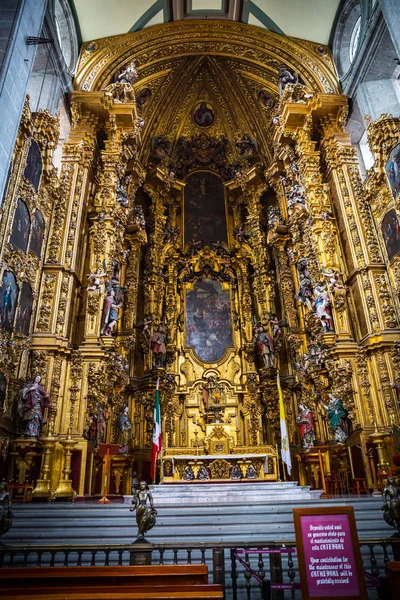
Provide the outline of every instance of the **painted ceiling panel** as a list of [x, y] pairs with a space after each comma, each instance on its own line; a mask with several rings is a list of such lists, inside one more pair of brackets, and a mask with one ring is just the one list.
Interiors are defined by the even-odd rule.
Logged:
[[83, 40], [86, 41], [120, 34], [150, 26], [169, 20], [199, 16], [199, 10], [205, 17], [209, 11], [209, 18], [232, 18], [291, 36], [327, 44], [334, 19], [340, 0], [247, 0], [241, 5], [235, 0], [187, 0], [175, 0], [171, 3], [166, 0], [74, 0], [76, 10]]
[[286, 35], [326, 44], [328, 43], [329, 38], [334, 19], [340, 0], [253, 0], [253, 3], [257, 6], [284, 31]]
[[138, 21], [143, 14], [155, 4], [154, 0], [74, 0], [75, 9], [77, 14], [83, 41], [86, 41], [120, 34], [128, 32], [132, 25]]

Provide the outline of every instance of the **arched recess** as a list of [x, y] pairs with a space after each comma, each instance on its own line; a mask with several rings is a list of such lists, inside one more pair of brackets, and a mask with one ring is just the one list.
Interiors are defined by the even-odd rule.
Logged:
[[236, 132], [250, 133], [257, 138], [261, 153], [267, 161], [270, 156], [270, 130], [274, 107], [265, 105], [260, 99], [260, 91], [271, 94], [276, 104], [278, 100], [278, 74], [281, 63], [297, 72], [311, 90], [321, 93], [341, 93], [329, 49], [313, 43], [283, 36], [242, 23], [212, 20], [202, 21], [197, 20], [163, 24], [145, 30], [90, 42], [83, 47], [75, 81], [77, 90], [89, 92], [102, 90], [109, 84], [117, 71], [134, 59], [139, 75], [134, 87], [137, 94], [149, 88], [151, 97], [143, 108], [145, 124], [143, 134], [144, 148], [147, 140], [157, 135], [166, 135], [174, 146], [181, 135], [189, 136], [194, 134], [191, 125], [193, 110], [200, 100], [210, 103], [215, 109], [215, 131], [209, 130], [206, 135], [223, 134], [234, 148]]

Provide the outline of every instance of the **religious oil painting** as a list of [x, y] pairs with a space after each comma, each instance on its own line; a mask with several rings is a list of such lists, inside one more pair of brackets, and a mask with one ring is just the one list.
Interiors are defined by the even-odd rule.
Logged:
[[144, 89], [140, 91], [136, 97], [136, 101], [137, 105], [141, 108], [150, 100], [152, 93], [150, 89], [151, 88], [144, 88]]
[[207, 278], [196, 282], [193, 289], [186, 294], [186, 343], [193, 348], [197, 356], [205, 362], [215, 362], [221, 359], [227, 346], [233, 346], [230, 304], [230, 290], [223, 290], [220, 284], [214, 280]]
[[41, 255], [42, 246], [44, 237], [45, 225], [43, 217], [40, 211], [36, 210], [33, 220], [32, 229], [32, 233], [30, 243], [30, 249], [39, 259]]
[[17, 302], [18, 288], [14, 274], [10, 271], [4, 271], [2, 281], [0, 288], [0, 322], [1, 326], [5, 331], [10, 332], [12, 331], [13, 325]]
[[399, 222], [397, 218], [396, 211], [392, 208], [385, 216], [382, 221], [381, 228], [384, 241], [389, 260], [391, 260], [396, 254], [400, 252], [400, 226]]
[[35, 190], [38, 191], [42, 169], [42, 160], [40, 151], [38, 145], [33, 139], [28, 153], [27, 161], [24, 173], [24, 177], [33, 184]]
[[15, 331], [24, 335], [27, 336], [29, 335], [30, 324], [32, 312], [33, 301], [33, 297], [32, 290], [30, 286], [27, 282], [23, 282], [21, 292], [19, 306], [16, 320]]
[[398, 196], [400, 192], [400, 144], [396, 145], [390, 153], [388, 160], [386, 164], [386, 171], [389, 182], [394, 198]]
[[209, 127], [213, 124], [214, 120], [214, 113], [211, 105], [205, 102], [200, 102], [195, 108], [193, 115], [193, 120], [195, 124], [199, 127], [205, 128]]
[[3, 409], [5, 404], [7, 388], [7, 381], [5, 375], [2, 373], [0, 373], [0, 409]]
[[263, 106], [269, 109], [273, 108], [275, 104], [275, 100], [273, 96], [268, 92], [263, 89], [259, 91], [258, 97], [260, 101]]
[[19, 248], [25, 253], [27, 249], [30, 227], [30, 218], [28, 209], [25, 203], [19, 198], [13, 221], [13, 226], [10, 240], [10, 244], [15, 248]]
[[186, 180], [185, 195], [185, 217], [184, 221], [185, 229], [185, 241], [188, 242], [194, 241], [198, 242], [202, 241], [203, 245], [211, 245], [214, 241], [227, 242], [225, 206], [224, 195], [224, 187], [219, 177], [212, 173], [207, 171], [198, 171], [188, 176]]

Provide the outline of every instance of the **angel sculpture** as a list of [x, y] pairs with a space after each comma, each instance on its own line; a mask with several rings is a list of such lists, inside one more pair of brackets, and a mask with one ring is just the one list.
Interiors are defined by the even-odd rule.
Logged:
[[102, 268], [97, 268], [95, 272], [92, 272], [87, 275], [87, 277], [90, 283], [90, 286], [86, 289], [89, 291], [96, 291], [99, 289], [101, 290], [103, 285], [102, 283], [102, 279], [108, 274], [100, 269]]
[[137, 81], [138, 75], [136, 67], [134, 62], [132, 62], [124, 69], [121, 72], [117, 77], [117, 82], [120, 83], [125, 84], [129, 84], [131, 85]]
[[157, 512], [154, 507], [152, 495], [148, 487], [148, 485], [145, 481], [141, 481], [133, 496], [132, 501], [134, 507], [130, 509], [130, 513], [136, 511], [136, 520], [138, 528], [138, 534], [136, 542], [146, 542], [144, 535], [148, 531], [155, 525]]

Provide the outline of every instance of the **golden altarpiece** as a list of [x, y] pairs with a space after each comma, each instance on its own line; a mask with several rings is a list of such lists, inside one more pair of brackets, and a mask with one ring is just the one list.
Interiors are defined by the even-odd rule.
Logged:
[[[155, 384], [160, 384], [163, 442], [160, 481], [279, 479], [288, 475], [280, 462], [279, 380], [285, 406], [292, 460], [291, 477], [314, 487], [337, 490], [338, 474], [352, 487], [361, 480], [365, 489], [379, 489], [381, 477], [392, 468], [400, 384], [399, 301], [400, 284], [399, 179], [399, 121], [386, 115], [368, 127], [369, 139], [376, 161], [363, 184], [346, 128], [347, 98], [341, 94], [329, 48], [236, 23], [185, 21], [84, 44], [71, 101], [72, 126], [58, 173], [51, 163], [59, 132], [58, 120], [46, 111], [32, 114], [26, 100], [1, 213], [1, 444], [10, 482], [33, 485], [33, 498], [71, 498], [102, 493], [129, 494], [132, 471], [149, 478]], [[42, 395], [37, 416], [26, 410], [27, 384], [39, 375], [35, 385]], [[101, 448], [118, 447], [107, 477]]]

